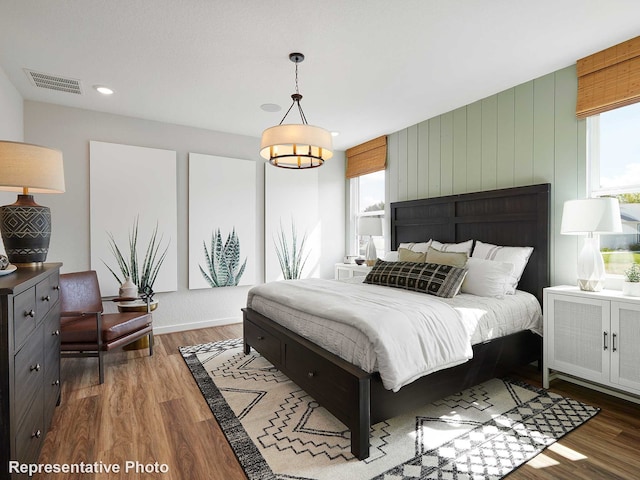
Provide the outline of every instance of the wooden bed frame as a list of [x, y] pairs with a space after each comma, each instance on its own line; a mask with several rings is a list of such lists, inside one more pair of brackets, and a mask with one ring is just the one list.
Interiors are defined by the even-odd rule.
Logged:
[[[244, 326], [244, 350], [248, 355], [251, 346], [308, 393], [351, 430], [351, 451], [359, 460], [369, 457], [369, 433], [371, 425], [495, 377], [504, 375], [515, 367], [541, 360], [541, 338], [528, 330], [475, 345], [473, 359], [463, 364], [427, 375], [395, 392], [384, 389], [378, 373], [369, 374], [253, 310], [247, 308], [243, 310]], [[444, 242], [459, 242], [472, 239], [504, 246], [533, 246], [534, 250], [518, 287], [535, 295], [542, 306], [542, 289], [549, 284], [549, 218], [550, 184], [528, 186], [410, 201], [391, 203], [391, 244], [395, 251], [401, 242], [424, 242], [431, 238]]]

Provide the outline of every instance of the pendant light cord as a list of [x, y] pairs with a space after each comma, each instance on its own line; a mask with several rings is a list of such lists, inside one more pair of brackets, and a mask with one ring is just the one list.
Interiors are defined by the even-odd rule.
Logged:
[[301, 94], [299, 94], [298, 75], [298, 63], [296, 60], [295, 65], [295, 93], [291, 95], [293, 101], [289, 108], [278, 125], [282, 125], [287, 116], [295, 104], [297, 105], [301, 119], [303, 124], [307, 125], [308, 123], [305, 115], [300, 104], [300, 100], [303, 98]]

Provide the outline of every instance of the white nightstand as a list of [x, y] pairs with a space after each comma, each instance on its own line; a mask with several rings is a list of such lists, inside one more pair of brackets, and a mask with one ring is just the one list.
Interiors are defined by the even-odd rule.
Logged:
[[636, 402], [640, 403], [640, 297], [623, 296], [621, 291], [606, 290], [599, 292], [587, 292], [571, 286], [559, 286], [544, 289], [543, 387], [548, 388], [550, 379], [557, 377]]
[[334, 278], [338, 280], [342, 280], [351, 278], [357, 276], [365, 276], [368, 274], [372, 267], [364, 265], [337, 263], [334, 270]]

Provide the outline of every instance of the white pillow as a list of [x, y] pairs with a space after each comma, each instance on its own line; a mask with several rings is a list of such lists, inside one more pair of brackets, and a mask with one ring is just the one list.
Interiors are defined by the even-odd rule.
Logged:
[[507, 262], [513, 264], [512, 278], [509, 284], [508, 294], [514, 294], [518, 283], [521, 277], [529, 259], [533, 251], [533, 247], [515, 247], [499, 246], [479, 241], [477, 240], [471, 257], [502, 262]]
[[400, 243], [398, 247], [399, 249], [402, 248], [410, 250], [415, 252], [426, 253], [431, 243], [431, 239], [427, 242], [423, 242], [417, 243], [412, 242], [408, 243]]
[[398, 251], [390, 251], [386, 253], [384, 257], [384, 261], [393, 262], [395, 262], [399, 261], [398, 258]]
[[431, 239], [431, 247], [444, 252], [458, 252], [467, 253], [468, 256], [471, 256], [471, 253], [473, 244], [473, 240], [469, 240], [465, 242], [457, 243], [442, 243]]
[[504, 295], [508, 293], [512, 277], [513, 265], [511, 263], [488, 260], [470, 257], [466, 263], [467, 273], [461, 287], [461, 293], [468, 293], [484, 297], [504, 298]]

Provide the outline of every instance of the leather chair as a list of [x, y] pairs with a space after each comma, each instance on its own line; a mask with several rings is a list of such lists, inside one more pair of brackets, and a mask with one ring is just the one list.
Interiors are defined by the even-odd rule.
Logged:
[[152, 316], [147, 308], [147, 312], [103, 313], [103, 306], [97, 276], [95, 271], [60, 274], [61, 322], [61, 357], [98, 357], [100, 384], [104, 383], [104, 369], [103, 354], [109, 351], [129, 344], [145, 336], [149, 336], [149, 354], [153, 356], [153, 339]]

